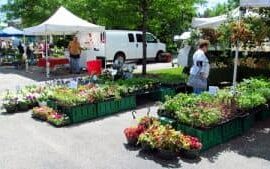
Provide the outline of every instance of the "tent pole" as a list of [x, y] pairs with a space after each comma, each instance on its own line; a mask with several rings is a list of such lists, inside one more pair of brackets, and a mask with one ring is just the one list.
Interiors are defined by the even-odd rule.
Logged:
[[27, 73], [29, 70], [28, 57], [26, 53], [27, 48], [26, 43], [26, 38], [24, 33], [23, 38], [24, 49], [24, 53], [23, 56], [24, 54], [26, 59], [25, 60], [25, 67]]
[[103, 32], [104, 45], [104, 49], [105, 53], [104, 51], [105, 55], [105, 69], [107, 69], [107, 55], [106, 42], [106, 31]]
[[[239, 57], [239, 53], [240, 43], [238, 38], [236, 45], [235, 56], [234, 62], [234, 66], [233, 81], [233, 94], [236, 94], [237, 80], [238, 63]], [[242, 11], [241, 13], [241, 8], [239, 8], [239, 12], [238, 23], [240, 26]]]
[[48, 45], [47, 47], [48, 40], [47, 33], [46, 31], [45, 36], [46, 36], [45, 41], [46, 56], [46, 77], [49, 78], [50, 78], [50, 64], [48, 60]]

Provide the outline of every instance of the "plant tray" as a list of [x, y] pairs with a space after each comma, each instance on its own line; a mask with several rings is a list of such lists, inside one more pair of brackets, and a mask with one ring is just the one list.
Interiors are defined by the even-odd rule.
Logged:
[[213, 147], [222, 143], [222, 128], [221, 126], [217, 126], [212, 128], [206, 129], [199, 129], [191, 127], [186, 125], [178, 124], [177, 129], [180, 130], [186, 134], [199, 138], [203, 145], [203, 147], [201, 151], [204, 151], [209, 149]]
[[71, 124], [72, 123], [76, 123], [83, 122], [89, 120], [95, 119], [97, 116], [97, 111], [96, 104], [89, 104], [87, 105], [83, 105], [74, 107], [66, 108], [62, 108], [63, 113], [67, 114], [69, 116]]
[[136, 97], [134, 96], [127, 96], [129, 97], [125, 97], [120, 100], [119, 99], [118, 105], [119, 103], [119, 110], [122, 111], [128, 110], [136, 108]]
[[58, 107], [56, 102], [52, 100], [48, 100], [47, 102], [47, 106], [55, 110], [59, 110], [57, 109]]
[[254, 126], [255, 122], [255, 114], [253, 113], [251, 114], [245, 115], [241, 117], [239, 117], [241, 121], [242, 125], [242, 133], [244, 133], [248, 131], [248, 130]]
[[258, 121], [262, 121], [266, 120], [270, 118], [270, 110], [265, 110], [263, 111], [262, 111], [256, 114], [256, 120]]
[[221, 125], [222, 129], [222, 138], [223, 142], [226, 142], [233, 138], [242, 134], [242, 122], [240, 118], [235, 118], [235, 119]]
[[101, 117], [110, 115], [116, 113], [120, 111], [119, 105], [119, 101], [115, 100], [110, 100], [106, 101], [97, 103], [97, 113], [98, 117]]
[[151, 94], [151, 98], [155, 101], [160, 101], [164, 102], [166, 100], [166, 96], [175, 96], [176, 94], [175, 89], [169, 88], [161, 88], [160, 90], [155, 92]]

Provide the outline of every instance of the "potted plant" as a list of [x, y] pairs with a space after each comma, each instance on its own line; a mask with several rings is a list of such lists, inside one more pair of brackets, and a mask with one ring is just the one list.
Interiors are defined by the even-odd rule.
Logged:
[[12, 113], [16, 113], [18, 110], [17, 103], [17, 99], [16, 98], [12, 99], [3, 101], [3, 108], [7, 111], [5, 112], [11, 114]]
[[143, 127], [139, 125], [140, 126], [127, 128], [124, 131], [124, 133], [126, 137], [128, 145], [133, 146], [139, 145], [138, 144], [138, 139], [140, 135], [144, 132], [144, 128]]
[[180, 136], [180, 140], [182, 144], [182, 147], [180, 151], [181, 155], [183, 155], [184, 158], [190, 159], [194, 159], [198, 158], [200, 150], [202, 149], [202, 144], [198, 139], [198, 138], [186, 135], [181, 134], [183, 135]]
[[29, 106], [31, 102], [27, 98], [23, 96], [19, 96], [18, 103], [18, 110], [24, 112], [29, 110]]
[[2, 104], [4, 109], [5, 109], [7, 113], [13, 113], [17, 112], [18, 108], [17, 106], [18, 102], [18, 98], [14, 95], [8, 90], [7, 90], [3, 98], [3, 104]]
[[51, 108], [44, 106], [42, 107], [37, 107], [33, 108], [32, 117], [35, 118], [39, 119], [40, 120], [47, 121], [48, 117], [52, 114], [56, 112]]
[[70, 120], [68, 116], [66, 114], [62, 114], [55, 112], [54, 112], [48, 116], [48, 122], [53, 125], [57, 127], [62, 127], [67, 125], [70, 124]]

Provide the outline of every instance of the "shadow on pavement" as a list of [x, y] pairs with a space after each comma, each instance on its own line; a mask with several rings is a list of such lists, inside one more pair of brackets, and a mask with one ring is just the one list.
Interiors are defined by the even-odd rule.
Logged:
[[181, 166], [179, 158], [177, 157], [170, 160], [165, 160], [160, 158], [155, 154], [148, 152], [142, 151], [142, 150], [138, 153], [137, 157], [141, 158], [145, 160], [151, 160], [161, 165], [162, 167], [167, 168], [180, 168]]
[[49, 78], [46, 77], [46, 74], [44, 69], [34, 66], [30, 67], [28, 72], [27, 73], [24, 69], [22, 70], [15, 69], [14, 66], [0, 66], [0, 74], [11, 74], [16, 75], [29, 79], [39, 82], [40, 82], [57, 79], [62, 79], [79, 77], [87, 75], [86, 72], [84, 72], [80, 74], [70, 74], [68, 70], [64, 68], [58, 69], [56, 71], [52, 71]]
[[207, 158], [209, 161], [214, 163], [219, 156], [220, 156], [222, 152], [231, 151], [236, 153], [250, 158], [251, 157], [255, 157], [263, 159], [270, 161], [270, 119], [263, 122], [257, 122], [254, 128], [253, 128], [248, 132], [244, 135], [236, 138], [226, 144], [223, 144], [219, 146], [213, 148], [207, 151], [202, 154], [202, 157]]

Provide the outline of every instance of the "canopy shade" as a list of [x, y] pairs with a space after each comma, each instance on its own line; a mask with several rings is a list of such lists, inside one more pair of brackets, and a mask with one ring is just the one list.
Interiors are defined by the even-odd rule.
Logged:
[[[239, 18], [241, 11], [240, 13], [240, 8], [236, 8], [236, 9], [230, 12], [229, 15], [223, 15], [214, 17], [206, 18], [193, 18], [192, 23], [192, 27], [201, 29], [206, 28], [210, 28], [215, 29], [219, 27], [222, 24], [228, 21], [229, 19], [229, 17], [231, 17], [236, 20], [238, 18]], [[245, 17], [251, 17], [249, 16], [256, 17], [260, 17], [260, 15], [251, 11], [247, 11], [244, 16]]]
[[241, 0], [240, 2], [240, 6], [243, 7], [270, 7], [270, 0]]
[[103, 32], [105, 29], [105, 27], [93, 24], [86, 21], [76, 16], [72, 13], [63, 7], [61, 7], [55, 12], [56, 13], [47, 20], [41, 24], [36, 26], [24, 29], [25, 34], [28, 35], [57, 35], [70, 34], [74, 34], [78, 32]]
[[228, 19], [226, 15], [222, 15], [222, 16], [213, 17], [209, 18], [194, 18], [192, 21], [192, 27], [197, 28], [216, 28], [223, 23], [227, 21], [227, 19]]
[[4, 36], [22, 36], [24, 34], [23, 31], [20, 30], [11, 26], [3, 29], [1, 34], [2, 36], [2, 32]]
[[174, 41], [185, 40], [189, 39], [191, 36], [191, 32], [185, 32], [180, 35], [178, 35], [174, 36]]

